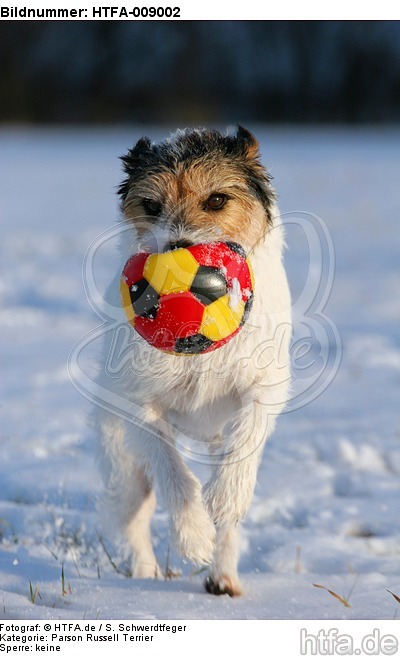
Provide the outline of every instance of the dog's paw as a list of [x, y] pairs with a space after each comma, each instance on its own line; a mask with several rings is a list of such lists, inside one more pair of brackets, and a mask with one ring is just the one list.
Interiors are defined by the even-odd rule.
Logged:
[[206, 591], [211, 594], [218, 595], [223, 595], [228, 594], [230, 597], [239, 596], [242, 594], [242, 588], [239, 579], [235, 577], [224, 575], [218, 577], [214, 577], [210, 575], [205, 579], [204, 584]]
[[134, 558], [132, 562], [132, 578], [143, 579], [148, 578], [163, 579], [164, 577], [163, 573], [156, 560], [147, 561]]
[[215, 544], [215, 527], [207, 513], [201, 505], [193, 507], [188, 505], [173, 519], [171, 531], [175, 547], [180, 554], [195, 563], [201, 565], [206, 565], [212, 562]]

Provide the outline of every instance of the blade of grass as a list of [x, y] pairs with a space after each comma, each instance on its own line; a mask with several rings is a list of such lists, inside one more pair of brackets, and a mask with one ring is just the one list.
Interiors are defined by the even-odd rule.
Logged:
[[109, 561], [113, 568], [117, 573], [126, 577], [130, 576], [127, 573], [119, 569], [112, 559], [100, 535], [98, 535], [98, 539]]
[[69, 594], [72, 594], [72, 589], [70, 584], [69, 582], [67, 587], [66, 584], [64, 568], [64, 563], [62, 563], [61, 574], [62, 594], [62, 596], [65, 596]]
[[394, 593], [387, 589], [386, 591], [390, 593], [399, 604], [400, 602], [400, 597]]
[[317, 588], [324, 589], [336, 599], [342, 603], [345, 607], [351, 607], [347, 600], [342, 597], [333, 591], [320, 584], [314, 584], [313, 582], [313, 586]]
[[33, 582], [29, 581], [30, 600], [34, 605], [37, 597], [39, 597], [40, 600], [41, 598], [41, 596], [38, 589], [38, 585], [35, 586], [35, 589], [33, 589], [32, 583]]

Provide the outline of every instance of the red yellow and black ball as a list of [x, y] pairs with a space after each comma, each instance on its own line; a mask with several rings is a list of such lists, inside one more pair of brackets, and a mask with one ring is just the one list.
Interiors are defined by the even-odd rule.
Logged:
[[122, 304], [129, 322], [138, 333], [151, 345], [167, 353], [191, 355], [210, 352], [224, 345], [238, 333], [247, 319], [253, 302], [254, 284], [251, 266], [243, 248], [235, 242], [210, 242], [153, 254], [141, 252], [132, 256], [125, 265], [121, 278], [121, 292]]

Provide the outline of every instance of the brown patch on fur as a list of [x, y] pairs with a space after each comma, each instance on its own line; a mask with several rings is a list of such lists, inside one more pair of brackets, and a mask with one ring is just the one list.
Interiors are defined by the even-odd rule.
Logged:
[[[152, 224], [164, 220], [172, 235], [181, 233], [190, 238], [190, 234], [204, 235], [203, 239], [211, 241], [221, 239], [239, 242], [247, 249], [252, 248], [264, 235], [267, 229], [265, 210], [236, 167], [232, 166], [227, 158], [221, 158], [217, 162], [214, 157], [210, 162], [200, 160], [187, 168], [181, 162], [175, 170], [165, 169], [159, 172], [151, 173], [130, 187], [124, 206], [126, 219], [136, 221], [139, 237], [146, 231], [146, 224]], [[213, 193], [227, 194], [228, 199], [224, 207], [217, 211], [206, 209], [205, 204], [208, 198]], [[162, 204], [162, 214], [158, 220], [147, 216], [142, 203], [145, 198], [157, 201]], [[250, 145], [250, 150], [258, 147]]]
[[257, 139], [252, 134], [252, 141], [247, 143], [245, 157], [246, 155], [247, 160], [257, 160], [260, 158], [259, 143]]

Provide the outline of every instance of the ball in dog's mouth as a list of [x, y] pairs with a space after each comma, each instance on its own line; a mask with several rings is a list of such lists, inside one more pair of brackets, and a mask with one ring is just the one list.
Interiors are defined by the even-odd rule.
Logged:
[[242, 246], [234, 242], [219, 242], [185, 245], [181, 242], [171, 243], [168, 250], [161, 253], [138, 253], [129, 258], [124, 267], [120, 283], [122, 304], [130, 324], [149, 344], [164, 352], [179, 355], [193, 355], [210, 352], [221, 347], [238, 334], [249, 316], [254, 296], [254, 281], [251, 265]]

